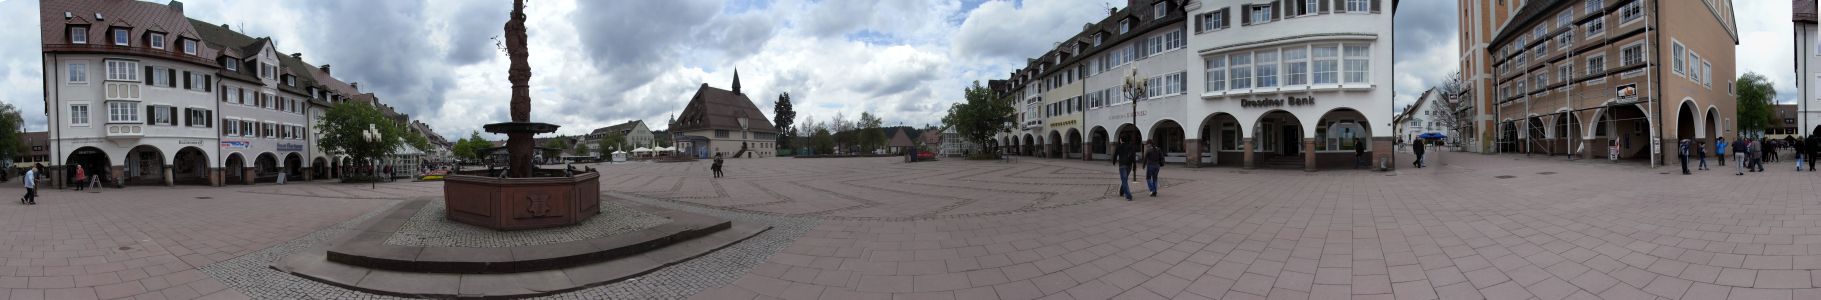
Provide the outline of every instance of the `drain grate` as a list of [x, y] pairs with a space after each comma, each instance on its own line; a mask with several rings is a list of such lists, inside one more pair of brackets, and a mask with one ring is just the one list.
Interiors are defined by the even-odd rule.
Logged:
[[1543, 175], [1550, 175], [1557, 174], [1557, 172], [1540, 172], [1536, 174]]
[[1495, 178], [1500, 179], [1509, 179], [1516, 178], [1516, 176], [1508, 175], [1500, 175], [1495, 177]]
[[212, 197], [208, 197], [204, 196], [205, 197], [193, 197], [196, 199], [213, 199]]

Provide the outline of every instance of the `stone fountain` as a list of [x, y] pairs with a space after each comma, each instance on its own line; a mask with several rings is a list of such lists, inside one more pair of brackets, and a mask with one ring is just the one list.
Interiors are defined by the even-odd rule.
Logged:
[[529, 80], [532, 74], [527, 58], [525, 15], [522, 10], [522, 0], [517, 0], [506, 27], [505, 45], [510, 61], [509, 79], [512, 84], [510, 107], [511, 121], [484, 125], [487, 132], [507, 135], [508, 167], [502, 171], [487, 170], [456, 173], [445, 178], [444, 199], [447, 209], [447, 218], [458, 222], [500, 230], [518, 230], [557, 227], [577, 224], [599, 214], [599, 174], [591, 171], [572, 172], [568, 170], [538, 170], [532, 161], [535, 134], [552, 133], [558, 129], [558, 125], [530, 121], [530, 102]]

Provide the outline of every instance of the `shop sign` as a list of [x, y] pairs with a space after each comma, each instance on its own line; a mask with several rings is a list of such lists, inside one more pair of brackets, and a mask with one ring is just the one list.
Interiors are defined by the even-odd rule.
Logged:
[[276, 151], [300, 152], [304, 150], [304, 146], [300, 144], [282, 143], [276, 144]]
[[1291, 96], [1291, 97], [1271, 99], [1273, 98], [1255, 99], [1240, 99], [1242, 107], [1252, 108], [1263, 107], [1300, 106], [1307, 106], [1314, 105], [1315, 101], [1313, 97], [1297, 97]]
[[1049, 125], [1052, 127], [1058, 127], [1072, 125], [1076, 124], [1078, 122], [1075, 120], [1065, 120], [1067, 121], [1063, 121], [1052, 123]]
[[179, 141], [178, 139], [178, 144], [183, 145], [199, 145], [203, 143], [203, 141], [198, 139], [180, 139]]
[[224, 141], [220, 143], [222, 149], [245, 149], [250, 147], [250, 142], [244, 141]]
[[1627, 84], [1621, 85], [1615, 88], [1619, 100], [1630, 100], [1636, 98], [1637, 94], [1636, 83]]
[[[1106, 119], [1111, 120], [1124, 120], [1129, 119], [1133, 117], [1133, 113], [1121, 113], [1117, 114], [1111, 115]], [[1142, 117], [1147, 115], [1147, 111], [1137, 111], [1136, 114], [1137, 117]]]

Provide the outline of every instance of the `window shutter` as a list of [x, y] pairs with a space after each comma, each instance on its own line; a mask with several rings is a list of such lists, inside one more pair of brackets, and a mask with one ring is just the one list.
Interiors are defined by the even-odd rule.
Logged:
[[175, 126], [178, 124], [177, 118], [182, 117], [176, 113], [178, 113], [178, 107], [169, 107], [169, 111], [172, 119], [169, 122], [170, 125]]
[[212, 123], [214, 119], [212, 115], [212, 111], [204, 110], [203, 113], [204, 119], [204, 123], [205, 127], [212, 128]]
[[1337, 13], [1342, 13], [1347, 11], [1345, 0], [1333, 0], [1333, 4], [1334, 6], [1333, 10]]
[[1240, 13], [1242, 22], [1241, 23], [1242, 26], [1249, 26], [1251, 23], [1250, 12], [1249, 14], [1251, 5], [1250, 4], [1246, 4], [1241, 6], [1243, 12]]
[[155, 113], [155, 107], [147, 104], [146, 109], [146, 113], [143, 117], [146, 124], [149, 125], [155, 125], [153, 114]]
[[193, 121], [190, 117], [193, 109], [189, 108], [184, 108], [183, 113], [184, 111], [183, 118], [184, 120], [183, 123], [186, 127], [187, 126], [195, 125]]
[[1221, 9], [1221, 13], [1222, 19], [1220, 24], [1216, 24], [1221, 28], [1230, 28], [1231, 22], [1234, 18], [1232, 18], [1233, 15], [1230, 11], [1230, 7], [1226, 7]]
[[183, 89], [191, 89], [193, 83], [191, 80], [191, 72], [187, 71], [183, 71]]
[[154, 70], [152, 66], [144, 66], [145, 74], [144, 81], [145, 85], [154, 85], [154, 78], [153, 74]]
[[1199, 15], [1195, 17], [1194, 29], [1195, 32], [1201, 32], [1205, 28], [1207, 28], [1207, 22], [1206, 15]]
[[176, 79], [177, 75], [177, 69], [167, 69], [167, 76], [170, 80], [167, 81], [167, 87], [172, 87], [172, 88], [176, 87], [177, 81]]
[[1281, 20], [1283, 17], [1283, 12], [1287, 9], [1281, 4], [1282, 0], [1274, 0], [1270, 9], [1273, 15], [1273, 20]]
[[213, 80], [212, 75], [205, 75], [203, 84], [205, 92], [213, 92], [213, 83], [212, 85]]
[[1370, 3], [1370, 9], [1371, 13], [1379, 13], [1381, 9], [1381, 2], [1383, 1], [1377, 0], [1371, 0]]
[[1319, 5], [1318, 12], [1320, 14], [1326, 14], [1330, 13], [1331, 8], [1331, 2], [1324, 0], [1318, 2], [1318, 7]]

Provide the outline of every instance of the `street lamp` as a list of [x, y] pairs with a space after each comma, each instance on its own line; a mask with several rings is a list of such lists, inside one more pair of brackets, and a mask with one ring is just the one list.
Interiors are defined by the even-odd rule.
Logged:
[[[1133, 66], [1127, 74], [1124, 79], [1125, 86], [1124, 91], [1126, 95], [1131, 101], [1131, 123], [1135, 130], [1138, 130], [1136, 117], [1137, 111], [1137, 102], [1144, 97], [1147, 90], [1147, 81], [1143, 78], [1139, 78], [1137, 66]], [[1137, 183], [1137, 176], [1132, 176], [1133, 181]], [[1118, 157], [1112, 157], [1117, 162], [1120, 158]], [[1133, 164], [1135, 174], [1137, 164]]]
[[[369, 143], [377, 143], [382, 139], [382, 135], [377, 129], [375, 124], [369, 124], [369, 129], [362, 131], [362, 138]], [[375, 164], [370, 157], [369, 176], [377, 176]], [[376, 184], [371, 177], [370, 180], [370, 189], [376, 189]]]

